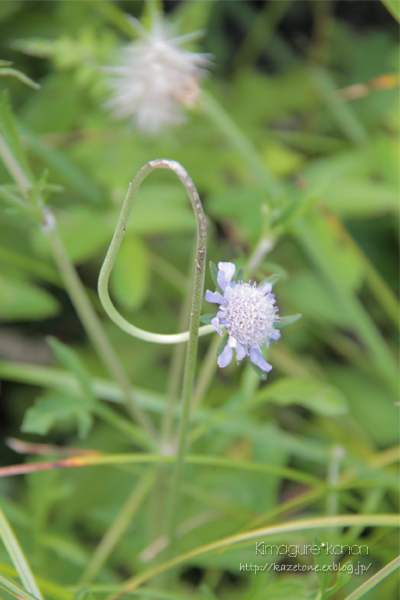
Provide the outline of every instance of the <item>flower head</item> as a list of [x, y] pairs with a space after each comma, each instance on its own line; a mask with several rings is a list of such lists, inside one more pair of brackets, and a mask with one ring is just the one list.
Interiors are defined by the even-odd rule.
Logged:
[[193, 34], [173, 38], [167, 23], [156, 17], [150, 32], [141, 27], [139, 39], [121, 50], [120, 66], [107, 67], [106, 71], [112, 75], [109, 84], [114, 96], [107, 102], [115, 117], [132, 117], [140, 129], [150, 134], [154, 134], [167, 126], [181, 123], [185, 119], [181, 106], [193, 106], [201, 93], [199, 83], [205, 72], [204, 68], [209, 62], [207, 55], [184, 50], [179, 45], [196, 35]]
[[271, 293], [272, 284], [268, 282], [259, 285], [232, 281], [236, 271], [235, 264], [221, 261], [218, 265], [217, 283], [222, 292], [206, 290], [206, 301], [219, 304], [219, 311], [211, 322], [217, 332], [222, 336], [220, 325], [224, 326], [229, 336], [226, 344], [218, 359], [218, 366], [224, 367], [231, 363], [234, 348], [239, 363], [246, 355], [250, 355], [250, 360], [264, 372], [269, 372], [273, 367], [263, 359], [260, 349], [265, 342], [268, 348], [271, 339], [276, 340], [280, 338], [280, 331], [274, 328], [274, 323], [280, 320], [275, 305], [275, 296]]

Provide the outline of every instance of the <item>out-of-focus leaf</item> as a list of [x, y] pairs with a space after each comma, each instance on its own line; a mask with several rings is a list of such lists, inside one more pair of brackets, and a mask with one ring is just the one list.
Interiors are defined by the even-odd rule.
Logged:
[[364, 274], [364, 270], [362, 260], [354, 247], [349, 241], [348, 237], [344, 235], [340, 222], [332, 215], [325, 216], [321, 213], [314, 212], [309, 218], [314, 234], [318, 237], [320, 258], [325, 260], [326, 266], [332, 265], [332, 271], [340, 278], [340, 287], [345, 287], [350, 291], [357, 290], [361, 285]]
[[318, 414], [329, 416], [334, 416], [346, 414], [349, 410], [347, 401], [342, 392], [338, 389], [329, 384], [317, 381], [298, 378], [282, 378], [261, 389], [254, 398], [253, 402], [257, 403], [269, 400], [281, 405], [287, 405], [298, 404]]
[[324, 600], [328, 598], [337, 591], [343, 587], [348, 583], [352, 576], [353, 572], [353, 566], [351, 561], [347, 561], [345, 569], [341, 568], [338, 572], [336, 581], [334, 585], [326, 590], [322, 600]]
[[284, 282], [280, 285], [280, 292], [284, 294], [286, 298], [295, 300], [295, 309], [301, 311], [304, 319], [323, 323], [325, 327], [333, 323], [342, 327], [347, 327], [349, 324], [349, 319], [343, 313], [334, 301], [321, 282], [318, 277], [308, 272], [302, 274], [294, 277], [290, 281]]
[[262, 153], [267, 165], [274, 174], [280, 176], [287, 176], [297, 171], [305, 160], [305, 156], [300, 153], [290, 149], [283, 144], [277, 141], [268, 144], [264, 149]]
[[67, 396], [61, 395], [46, 395], [37, 399], [33, 407], [29, 408], [25, 414], [21, 429], [23, 432], [32, 433], [36, 433], [40, 435], [45, 435], [58, 423], [74, 420], [76, 421], [80, 437], [85, 438], [90, 429], [93, 421], [87, 402], [82, 398]]
[[331, 572], [329, 569], [331, 565], [332, 561], [331, 555], [325, 551], [321, 541], [318, 537], [314, 535], [314, 546], [319, 547], [320, 551], [313, 554], [316, 566], [318, 567], [317, 574], [319, 584], [319, 588], [322, 598], [324, 597], [324, 593], [328, 586], [331, 578]]
[[[108, 244], [111, 239], [113, 231], [113, 216], [108, 213], [93, 210], [84, 206], [76, 206], [69, 209], [68, 213], [65, 212], [57, 214], [57, 221], [59, 230], [69, 256], [74, 263], [80, 263], [92, 257], [102, 248]], [[46, 240], [42, 233], [38, 230], [34, 230], [32, 234], [33, 245], [42, 253], [49, 254], [49, 248]]]
[[399, 0], [381, 0], [384, 5], [387, 9], [398, 22], [400, 22], [400, 4]]
[[264, 279], [259, 285], [261, 285], [268, 282], [272, 284], [272, 286], [274, 286], [276, 282], [277, 283], [281, 276], [278, 274], [274, 274]]
[[227, 334], [225, 334], [219, 345], [217, 349], [217, 357], [220, 356], [220, 355], [224, 349], [228, 341], [229, 336], [228, 332]]
[[379, 444], [386, 447], [391, 444], [398, 443], [399, 428], [398, 419], [398, 408], [394, 404], [391, 396], [379, 380], [366, 373], [351, 369], [331, 365], [324, 369], [330, 381], [345, 394], [348, 399], [352, 415], [358, 424]]
[[218, 283], [218, 269], [216, 265], [211, 261], [209, 262], [210, 266], [210, 270], [212, 279], [217, 289], [220, 293], [224, 293], [223, 292], [221, 288]]
[[394, 187], [384, 184], [371, 181], [356, 181], [348, 179], [336, 179], [327, 189], [323, 197], [324, 201], [331, 210], [337, 215], [344, 218], [369, 218], [392, 213], [397, 213], [399, 208], [398, 197], [398, 190]]
[[256, 237], [259, 233], [263, 219], [261, 213], [262, 206], [266, 202], [267, 198], [264, 189], [252, 186], [235, 186], [234, 188], [212, 194], [209, 200], [208, 207], [211, 214], [217, 218], [230, 219], [234, 219], [247, 234]]
[[58, 313], [59, 309], [59, 305], [56, 299], [46, 291], [30, 283], [20, 281], [11, 279], [0, 274], [0, 318], [7, 320], [32, 320], [48, 318]]
[[89, 399], [94, 399], [95, 397], [92, 388], [90, 375], [74, 351], [65, 344], [53, 337], [48, 337], [47, 341], [50, 346], [57, 357], [67, 370], [71, 371], [76, 377], [82, 389], [83, 394]]
[[208, 313], [206, 314], [205, 314], [200, 317], [200, 321], [205, 324], [211, 324], [211, 320], [218, 314], [216, 313]]
[[56, 148], [52, 148], [46, 141], [28, 129], [24, 124], [20, 124], [19, 128], [22, 132], [27, 146], [31, 154], [42, 159], [47, 166], [51, 169], [51, 173], [62, 178], [62, 182], [69, 188], [75, 189], [83, 196], [92, 202], [99, 203], [102, 201], [102, 194], [97, 183], [91, 179], [64, 154]]
[[302, 316], [300, 313], [298, 314], [286, 316], [281, 317], [280, 321], [275, 322], [274, 325], [275, 328], [280, 329], [295, 322], [300, 319]]
[[[133, 207], [127, 228], [127, 232], [145, 234], [195, 231], [195, 218], [192, 213], [185, 189], [181, 185], [173, 183], [146, 183], [140, 189]], [[123, 197], [121, 195], [121, 206]]]
[[15, 118], [12, 112], [10, 105], [8, 91], [4, 90], [0, 95], [0, 132], [3, 137], [8, 148], [14, 158], [20, 165], [28, 179], [32, 179], [32, 175], [28, 166], [24, 152], [22, 147], [17, 129]]
[[131, 235], [125, 235], [121, 245], [119, 249], [111, 277], [110, 286], [113, 295], [119, 304], [127, 309], [133, 310], [139, 307], [145, 301], [149, 287], [149, 277], [148, 256], [147, 247], [139, 237]]
[[240, 267], [237, 272], [234, 278], [235, 281], [239, 282], [243, 282], [243, 267]]
[[250, 362], [251, 366], [258, 376], [264, 381], [268, 380], [267, 379], [267, 373], [259, 367], [252, 362]]

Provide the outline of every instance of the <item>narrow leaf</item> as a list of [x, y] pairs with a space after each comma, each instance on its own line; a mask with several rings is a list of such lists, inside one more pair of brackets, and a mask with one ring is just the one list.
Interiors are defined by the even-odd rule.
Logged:
[[279, 274], [274, 274], [264, 279], [259, 285], [260, 286], [263, 284], [268, 282], [272, 284], [273, 287], [281, 277]]
[[237, 272], [236, 276], [233, 279], [238, 282], [243, 282], [243, 267], [240, 267]]
[[0, 536], [11, 560], [25, 589], [39, 600], [43, 600], [42, 596], [29, 565], [14, 533], [3, 511], [0, 506]]
[[314, 535], [314, 546], [316, 546], [321, 550], [314, 554], [315, 563], [318, 567], [317, 574], [319, 584], [319, 588], [321, 593], [321, 597], [323, 597], [324, 593], [328, 586], [331, 578], [331, 572], [329, 568], [332, 562], [331, 555], [324, 550], [325, 546], [322, 546], [322, 542], [318, 537]]
[[211, 261], [209, 262], [210, 266], [211, 276], [215, 284], [218, 291], [223, 294], [223, 292], [219, 285], [218, 284], [217, 278], [218, 276], [218, 269], [216, 265]]
[[295, 322], [301, 318], [303, 314], [298, 314], [281, 317], [281, 319], [279, 322], [275, 322], [274, 325], [275, 328], [280, 329]]
[[223, 351], [229, 338], [229, 334], [227, 333], [223, 338], [219, 345], [217, 349], [217, 357], [220, 356], [220, 355]]
[[0, 575], [0, 587], [4, 590], [20, 600], [34, 600], [37, 598], [27, 592], [13, 581], [2, 575]]
[[89, 374], [75, 352], [69, 347], [50, 335], [46, 340], [59, 360], [65, 367], [75, 375], [81, 387], [84, 394], [88, 399], [93, 400], [95, 397], [91, 385], [91, 379]]
[[208, 313], [206, 314], [201, 316], [200, 319], [201, 322], [207, 324], [211, 324], [211, 320], [218, 314], [216, 313]]
[[267, 373], [264, 371], [259, 367], [250, 361], [251, 366], [260, 378], [261, 379], [265, 381], [266, 379], [267, 381]]

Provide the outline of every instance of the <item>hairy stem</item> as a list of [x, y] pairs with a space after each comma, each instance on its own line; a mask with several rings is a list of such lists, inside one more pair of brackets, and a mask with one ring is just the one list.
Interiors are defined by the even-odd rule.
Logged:
[[[108, 290], [108, 282], [120, 246], [124, 235], [135, 198], [141, 184], [148, 175], [156, 169], [161, 168], [169, 169], [175, 172], [186, 188], [199, 224], [198, 208], [200, 207], [205, 229], [205, 218], [197, 192], [190, 178], [184, 168], [176, 161], [169, 159], [155, 159], [145, 164], [138, 172], [130, 184], [125, 198], [114, 234], [101, 269], [98, 282], [98, 293], [104, 309], [108, 315], [122, 330], [131, 335], [145, 341], [162, 344], [173, 344], [188, 341], [190, 336], [190, 331], [168, 335], [149, 332], [141, 329], [128, 322], [117, 310], [111, 300]], [[210, 324], [198, 329], [198, 335], [205, 335], [215, 330]]]

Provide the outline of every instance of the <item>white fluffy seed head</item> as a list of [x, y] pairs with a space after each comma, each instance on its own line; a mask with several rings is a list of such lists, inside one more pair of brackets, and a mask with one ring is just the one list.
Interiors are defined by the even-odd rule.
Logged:
[[224, 314], [221, 318], [230, 336], [234, 337], [240, 344], [247, 348], [257, 348], [261, 346], [272, 337], [274, 321], [278, 320], [276, 312], [278, 308], [274, 308], [272, 301], [261, 289], [246, 283], [241, 282], [224, 294], [225, 302], [223, 307], [221, 306], [220, 311]]
[[200, 93], [200, 81], [206, 72], [204, 68], [209, 64], [207, 55], [181, 49], [180, 45], [189, 36], [172, 37], [167, 22], [157, 18], [151, 31], [142, 33], [140, 39], [122, 49], [118, 66], [109, 67], [105, 70], [112, 76], [109, 82], [113, 95], [107, 104], [116, 118], [132, 117], [139, 128], [146, 133], [154, 134], [167, 127], [181, 123], [185, 118], [181, 107], [195, 105]]

